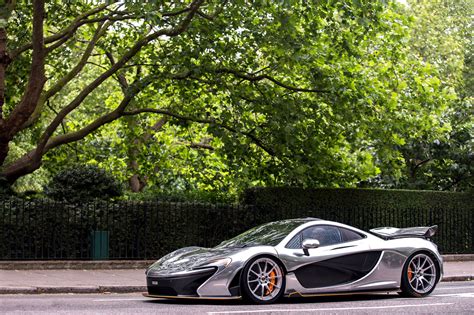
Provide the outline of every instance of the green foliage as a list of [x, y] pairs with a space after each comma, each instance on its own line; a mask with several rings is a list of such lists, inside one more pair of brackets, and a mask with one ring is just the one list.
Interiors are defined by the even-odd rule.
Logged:
[[437, 224], [439, 228], [435, 241], [443, 253], [474, 253], [472, 222], [474, 218], [474, 200], [471, 194], [426, 191], [331, 189], [267, 188], [255, 188], [246, 192], [244, 200], [247, 204], [216, 204], [189, 202], [159, 201], [123, 201], [107, 202], [98, 200], [73, 204], [48, 200], [24, 200], [13, 198], [0, 204], [0, 259], [91, 259], [91, 231], [108, 231], [110, 239], [110, 259], [137, 258], [157, 258], [175, 249], [186, 246], [198, 246], [211, 247], [246, 230], [259, 224], [280, 219], [312, 216], [341, 222], [364, 229], [385, 226], [407, 227]]
[[244, 203], [253, 205], [267, 217], [266, 222], [276, 218], [307, 217], [314, 217], [341, 222], [366, 230], [376, 227], [387, 226], [402, 227], [438, 225], [439, 229], [434, 239], [442, 252], [474, 252], [472, 223], [474, 222], [474, 195], [469, 193], [462, 193], [427, 191], [364, 189], [306, 189], [282, 187], [280, 188], [255, 188], [246, 190], [242, 197]]
[[6, 198], [6, 197], [14, 195], [14, 193], [10, 185], [7, 181], [7, 180], [1, 177], [0, 178], [0, 199]]
[[237, 201], [237, 195], [225, 193], [214, 192], [193, 190], [181, 191], [171, 191], [167, 192], [163, 191], [156, 191], [148, 189], [138, 194], [129, 192], [127, 193], [121, 198], [123, 199], [135, 201], [162, 201], [177, 202], [210, 203], [223, 203], [232, 204]]
[[[473, 46], [472, 35], [474, 28], [472, 21], [472, 2], [462, 0], [447, 1], [435, 0], [423, 0], [421, 1], [408, 1], [408, 5], [405, 9], [405, 14], [413, 16], [414, 22], [410, 25], [408, 45], [413, 56], [422, 60], [426, 67], [432, 73], [426, 82], [446, 96], [433, 104], [438, 108], [428, 115], [432, 118], [427, 120], [421, 119], [417, 113], [412, 117], [423, 123], [422, 127], [403, 137], [404, 141], [400, 142], [386, 154], [393, 155], [398, 153], [398, 162], [395, 166], [388, 161], [382, 160], [381, 166], [382, 172], [379, 177], [372, 181], [372, 185], [379, 187], [465, 191], [473, 190], [474, 184], [474, 142], [473, 89]], [[423, 102], [431, 102], [432, 97], [421, 91], [417, 92]], [[426, 92], [427, 84], [422, 82], [421, 86]], [[401, 120], [397, 125], [402, 125]]]
[[112, 203], [97, 200], [93, 202], [72, 205], [68, 203], [45, 200], [26, 201], [18, 199], [5, 203], [0, 203], [0, 236], [3, 240], [0, 244], [0, 260], [33, 259], [91, 259], [91, 231], [108, 231], [110, 238], [110, 250], [109, 255], [111, 259], [136, 258], [156, 259], [178, 248], [190, 245], [215, 246], [223, 240], [239, 234], [256, 222], [255, 213], [250, 206], [195, 203], [121, 201]]
[[122, 192], [121, 184], [114, 179], [112, 175], [94, 165], [76, 165], [76, 167], [65, 169], [56, 174], [45, 188], [45, 194], [49, 197], [55, 200], [76, 203], [87, 201], [93, 199], [108, 199], [120, 196]]
[[[175, 37], [161, 37], [147, 45], [121, 69], [98, 87], [73, 111], [66, 117], [54, 136], [75, 133], [117, 107], [127, 93], [123, 88], [124, 79], [128, 84], [152, 77], [152, 82], [133, 99], [127, 110], [153, 109], [166, 111], [180, 116], [148, 113], [116, 120], [73, 143], [56, 147], [44, 156], [42, 170], [15, 185], [18, 191], [34, 189], [56, 170], [80, 163], [107, 167], [120, 182], [128, 182], [134, 175], [144, 187], [145, 199], [155, 191], [173, 195], [188, 191], [200, 191], [235, 196], [247, 187], [290, 185], [304, 187], [377, 187], [427, 189], [468, 190], [472, 185], [472, 78], [472, 40], [468, 1], [408, 1], [410, 6], [404, 6], [397, 1], [252, 1], [207, 1], [201, 10], [214, 18], [196, 17], [185, 32]], [[175, 19], [161, 14], [188, 5], [189, 0], [157, 3], [126, 3], [114, 5], [92, 17], [100, 18], [112, 11], [134, 17], [115, 21], [98, 41], [87, 64], [77, 76], [42, 106], [40, 117], [35, 124], [14, 137], [6, 164], [17, 162], [36, 146], [43, 130], [59, 112], [110, 66], [109, 55], [116, 59], [152, 30], [172, 25]], [[73, 37], [47, 56], [47, 89], [52, 87], [77, 65], [99, 24], [91, 23], [80, 27]], [[48, 2], [45, 26], [48, 33], [58, 33], [79, 15], [91, 9], [95, 3], [80, 0], [66, 7], [59, 1]], [[31, 57], [25, 52], [9, 66], [4, 112], [9, 113], [24, 91]], [[11, 17], [8, 31], [10, 48], [17, 48], [28, 41], [31, 34], [31, 7], [26, 1], [19, 1]], [[161, 128], [153, 128], [163, 118], [168, 119]]]

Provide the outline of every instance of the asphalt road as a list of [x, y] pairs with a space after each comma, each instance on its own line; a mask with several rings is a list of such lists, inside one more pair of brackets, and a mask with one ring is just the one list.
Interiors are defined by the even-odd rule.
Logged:
[[249, 314], [363, 314], [474, 314], [474, 281], [469, 282], [461, 282], [441, 283], [429, 297], [418, 299], [400, 297], [396, 294], [360, 295], [325, 298], [295, 299], [285, 299], [280, 303], [268, 306], [249, 305], [239, 301], [218, 302], [204, 301], [180, 301], [145, 298], [138, 294], [54, 295], [0, 295], [0, 314], [144, 314], [190, 314], [194, 315]]

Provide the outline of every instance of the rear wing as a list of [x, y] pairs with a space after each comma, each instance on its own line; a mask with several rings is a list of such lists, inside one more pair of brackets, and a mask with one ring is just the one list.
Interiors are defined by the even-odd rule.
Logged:
[[375, 228], [370, 230], [371, 233], [384, 239], [408, 238], [409, 237], [431, 238], [436, 232], [438, 228], [437, 224], [430, 227], [413, 227], [405, 228], [383, 227]]

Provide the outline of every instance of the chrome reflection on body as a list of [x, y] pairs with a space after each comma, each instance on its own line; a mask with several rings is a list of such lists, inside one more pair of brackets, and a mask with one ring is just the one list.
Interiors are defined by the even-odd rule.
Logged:
[[[430, 292], [442, 277], [443, 271], [443, 261], [435, 244], [424, 238], [414, 237], [383, 239], [370, 233], [336, 222], [308, 218], [291, 220], [299, 224], [276, 245], [229, 243], [213, 248], [190, 247], [178, 250], [165, 256], [150, 267], [147, 271], [148, 277], [169, 277], [188, 274], [190, 275], [211, 267], [215, 269], [215, 273], [203, 282], [196, 290], [195, 297], [210, 298], [232, 298], [243, 294], [237, 288], [243, 288], [241, 281], [248, 280], [248, 288], [255, 298], [262, 300], [262, 290], [264, 299], [270, 300], [281, 292], [285, 286], [284, 296], [332, 293], [338, 293], [374, 290], [384, 291], [401, 288], [403, 271], [409, 279], [408, 284], [417, 293]], [[311, 286], [304, 287], [297, 277], [299, 269], [311, 264], [320, 265], [327, 265], [327, 261], [340, 259], [352, 255], [362, 255], [369, 252], [380, 252], [380, 258], [362, 272], [360, 278], [343, 283], [327, 285], [323, 287]], [[305, 255], [304, 248], [286, 248], [287, 244], [300, 232], [315, 225], [328, 225], [348, 229], [363, 236], [361, 239], [331, 245], [305, 246], [310, 255]], [[249, 271], [247, 275], [241, 275], [248, 262], [251, 262], [251, 268], [258, 276]], [[271, 274], [270, 261], [278, 266], [275, 276]], [[264, 228], [255, 230], [263, 234]], [[274, 224], [269, 226], [283, 226]], [[404, 267], [410, 265], [410, 269]]]
[[432, 259], [427, 255], [422, 253], [413, 257], [409, 263], [407, 273], [408, 271], [408, 278], [411, 288], [417, 292], [422, 294], [427, 292], [431, 290], [436, 283], [436, 267]]
[[314, 288], [305, 288], [300, 283], [293, 272], [287, 274], [286, 279], [286, 296], [292, 296], [296, 292], [301, 295], [305, 295], [320, 294], [328, 292], [332, 293], [356, 291], [379, 290], [391, 290], [398, 289], [400, 285], [400, 271], [407, 257], [396, 252], [388, 251], [387, 252], [383, 252], [377, 263], [371, 271], [364, 277], [353, 282], [328, 287]]
[[320, 242], [318, 240], [312, 239], [305, 239], [304, 241], [303, 239], [302, 245], [303, 249], [318, 248], [320, 246]]
[[243, 269], [247, 261], [259, 255], [267, 255], [277, 257], [278, 254], [274, 247], [268, 246], [255, 246], [253, 247], [228, 249], [228, 257], [230, 257], [232, 261], [227, 268], [219, 267], [217, 272], [209, 279], [200, 286], [197, 290], [198, 296], [209, 297], [214, 297], [221, 296], [219, 297], [232, 296], [231, 292], [228, 290], [232, 279], [238, 275], [239, 271]]
[[278, 295], [282, 287], [283, 274], [277, 263], [270, 259], [266, 258], [260, 258], [253, 262], [248, 271], [246, 276], [247, 284], [253, 296], [258, 299], [263, 301], [271, 299]]

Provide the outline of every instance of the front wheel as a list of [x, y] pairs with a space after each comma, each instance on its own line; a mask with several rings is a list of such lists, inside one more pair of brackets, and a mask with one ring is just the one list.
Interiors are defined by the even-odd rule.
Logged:
[[269, 304], [275, 302], [283, 295], [285, 287], [285, 279], [283, 269], [279, 263], [273, 258], [265, 256], [263, 257], [257, 257], [249, 261], [243, 270], [242, 274], [241, 285], [244, 297], [255, 303], [262, 304]]
[[416, 253], [408, 258], [403, 270], [401, 286], [402, 294], [403, 296], [414, 297], [423, 297], [429, 295], [434, 289], [440, 276], [440, 272], [439, 268], [430, 255], [426, 253]]

